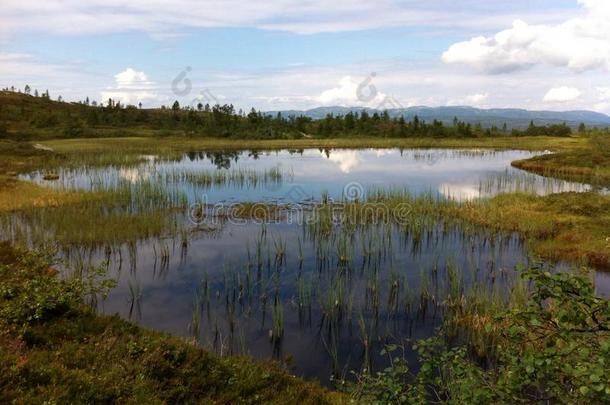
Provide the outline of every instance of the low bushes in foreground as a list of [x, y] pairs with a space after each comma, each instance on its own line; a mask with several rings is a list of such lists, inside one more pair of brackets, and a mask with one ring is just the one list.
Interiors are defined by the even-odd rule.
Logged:
[[[393, 359], [392, 366], [374, 375], [362, 375], [355, 384], [347, 384], [347, 389], [357, 400], [367, 403], [457, 403], [560, 403], [581, 404], [608, 403], [610, 396], [610, 301], [596, 296], [592, 283], [586, 276], [571, 274], [551, 274], [534, 268], [523, 273], [523, 277], [531, 281], [533, 289], [525, 305], [497, 314], [493, 321], [484, 325], [481, 333], [495, 334], [484, 361], [474, 358], [468, 343], [448, 345], [442, 330], [437, 337], [418, 342], [415, 346], [421, 356], [419, 373], [412, 373], [407, 364], [399, 358]], [[396, 346], [387, 350], [389, 356], [395, 355]]]
[[[179, 338], [147, 330], [113, 316], [98, 316], [87, 304], [88, 300], [105, 292], [111, 285], [100, 272], [83, 279], [59, 279], [47, 254], [17, 250], [6, 244], [0, 244], [0, 402], [8, 403], [256, 403], [345, 403], [348, 399], [340, 393], [333, 393], [289, 375], [277, 365], [239, 357], [219, 358]], [[393, 358], [392, 367], [373, 375], [363, 374], [353, 383], [343, 383], [354, 403], [608, 403], [610, 395], [610, 301], [596, 296], [594, 287], [586, 274], [552, 274], [533, 267], [522, 274], [532, 286], [525, 302], [489, 316], [482, 305], [480, 318], [487, 321], [473, 333], [480, 335], [476, 349], [471, 344], [473, 332], [468, 339], [455, 338], [455, 330], [441, 329], [437, 336], [414, 344], [420, 355], [417, 373], [413, 373], [405, 362], [396, 356], [396, 347], [387, 347], [387, 354]], [[459, 317], [477, 315], [457, 309], [451, 316], [451, 325], [459, 324]], [[480, 342], [489, 342], [485, 356], [481, 356]]]
[[0, 403], [198, 403], [316, 403], [342, 403], [344, 397], [292, 376], [275, 364], [238, 357], [219, 358], [182, 339], [144, 329], [114, 316], [99, 316], [86, 305], [87, 297], [104, 292], [108, 282], [101, 282], [99, 273], [86, 280], [79, 279], [63, 280], [56, 275], [48, 255], [16, 250], [6, 244], [0, 244]]

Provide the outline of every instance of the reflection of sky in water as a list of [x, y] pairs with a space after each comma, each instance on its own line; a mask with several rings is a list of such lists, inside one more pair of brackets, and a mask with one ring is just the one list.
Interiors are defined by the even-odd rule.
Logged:
[[[135, 183], [152, 178], [158, 173], [224, 170], [267, 170], [278, 167], [289, 174], [282, 183], [242, 187], [233, 185], [215, 186], [208, 189], [184, 183], [169, 186], [188, 194], [191, 201], [206, 194], [209, 202], [226, 201], [253, 201], [311, 197], [318, 199], [325, 190], [334, 198], [340, 198], [344, 185], [356, 181], [366, 189], [395, 187], [417, 193], [430, 192], [459, 199], [467, 199], [521, 189], [542, 193], [571, 190], [587, 190], [586, 186], [540, 177], [512, 168], [509, 162], [534, 156], [532, 152], [514, 151], [396, 150], [324, 150], [311, 149], [298, 152], [279, 151], [273, 152], [190, 153], [173, 162], [149, 156], [140, 165], [60, 171], [60, 181], [45, 182], [39, 172], [24, 177], [55, 187], [91, 189], [97, 184], [114, 185], [120, 182]], [[467, 235], [455, 229], [446, 230], [434, 226], [419, 239], [396, 228], [373, 230], [377, 238], [357, 232], [350, 244], [350, 280], [347, 290], [354, 303], [353, 317], [343, 319], [338, 335], [337, 357], [343, 371], [362, 367], [363, 344], [358, 324], [361, 316], [367, 325], [377, 325], [373, 332], [375, 343], [370, 352], [376, 369], [384, 367], [384, 359], [379, 354], [383, 344], [430, 336], [440, 321], [440, 314], [428, 313], [420, 317], [406, 310], [396, 318], [389, 317], [386, 309], [391, 273], [398, 274], [402, 282], [401, 299], [406, 300], [408, 289], [417, 297], [426, 279], [430, 289], [442, 287], [447, 278], [447, 262], [453, 262], [462, 273], [466, 282], [488, 283], [493, 279], [504, 292], [509, 279], [517, 276], [513, 269], [519, 263], [528, 262], [526, 250], [516, 237], [498, 236], [483, 241], [479, 235]], [[180, 240], [139, 241], [137, 248], [137, 264], [130, 269], [128, 247], [122, 246], [122, 266], [118, 266], [116, 250], [111, 259], [111, 276], [118, 278], [118, 285], [102, 305], [104, 312], [130, 317], [130, 288], [141, 292], [141, 313], [132, 316], [147, 327], [187, 336], [192, 322], [195, 292], [208, 280], [210, 301], [203, 307], [200, 337], [206, 346], [212, 346], [217, 334], [226, 341], [229, 335], [225, 282], [235, 276], [244, 283], [248, 260], [252, 261], [261, 226], [249, 223], [241, 226], [227, 224], [216, 234], [191, 233], [186, 256], [181, 255]], [[253, 300], [237, 307], [235, 337], [224, 349], [264, 358], [273, 357], [274, 351], [268, 335], [272, 320], [270, 304], [276, 290], [283, 305], [285, 331], [280, 356], [292, 358], [295, 373], [327, 382], [332, 369], [332, 357], [329, 353], [329, 334], [321, 307], [337, 270], [338, 241], [321, 242], [309, 237], [302, 226], [283, 224], [268, 225], [268, 238], [262, 250], [265, 259], [260, 279], [251, 272], [253, 282]], [[378, 322], [364, 304], [371, 263], [363, 260], [365, 246], [373, 240], [377, 244], [390, 233], [393, 241], [383, 255], [376, 256], [381, 307]], [[312, 282], [311, 311], [300, 320], [297, 304], [299, 276]], [[268, 265], [277, 241], [286, 242], [286, 263], [276, 275]], [[604, 296], [610, 291], [610, 276], [600, 272], [596, 277], [597, 287]], [[334, 264], [327, 268], [319, 267], [320, 246], [328, 248], [328, 256]], [[167, 268], [161, 268], [160, 259], [161, 246], [167, 246], [170, 256]], [[304, 259], [301, 267], [298, 258], [298, 240], [302, 241]], [[265, 295], [269, 298], [265, 308], [260, 298]], [[92, 255], [99, 260], [103, 254], [98, 251]], [[434, 277], [430, 276], [433, 267], [439, 269]]]
[[[164, 241], [140, 242], [137, 267], [131, 270], [124, 251], [122, 269], [118, 272], [116, 260], [112, 265], [111, 275], [118, 278], [118, 285], [103, 304], [104, 313], [118, 313], [128, 319], [130, 307], [130, 283], [139, 285], [142, 292], [141, 314], [133, 318], [147, 327], [189, 337], [189, 325], [192, 321], [195, 293], [203, 284], [204, 280], [208, 280], [210, 301], [202, 306], [201, 338], [204, 345], [212, 348], [217, 327], [225, 344], [225, 351], [244, 352], [259, 358], [271, 358], [274, 353], [269, 337], [272, 319], [270, 302], [276, 288], [282, 300], [285, 332], [281, 347], [282, 357], [292, 356], [295, 373], [327, 382], [332, 369], [332, 361], [327, 348], [329, 337], [322, 310], [322, 303], [338, 270], [335, 264], [321, 270], [316, 255], [317, 248], [325, 245], [307, 237], [300, 226], [283, 224], [267, 225], [267, 242], [262, 250], [264, 258], [259, 282], [255, 263], [255, 246], [261, 231], [260, 225], [250, 223], [243, 226], [227, 225], [218, 233], [207, 236], [203, 234], [191, 240], [185, 256], [181, 258], [179, 242], [172, 245], [172, 255], [168, 268], [162, 270], [154, 253]], [[441, 314], [430, 310], [422, 318], [413, 308], [408, 317], [404, 311], [407, 294], [416, 303], [424, 284], [441, 301], [447, 276], [447, 262], [456, 265], [468, 286], [475, 277], [478, 285], [496, 281], [500, 294], [508, 291], [508, 281], [519, 276], [513, 269], [516, 265], [529, 263], [524, 248], [516, 237], [497, 236], [488, 240], [475, 235], [465, 238], [460, 231], [443, 231], [440, 227], [424, 235], [416, 251], [414, 238], [401, 233], [397, 228], [392, 228], [393, 248], [380, 257], [378, 276], [381, 306], [375, 333], [375, 347], [371, 352], [375, 368], [384, 367], [385, 359], [378, 354], [384, 344], [405, 338], [416, 339], [430, 336], [440, 321]], [[361, 316], [369, 326], [375, 324], [373, 313], [364, 303], [367, 292], [367, 276], [375, 265], [364, 264], [362, 242], [372, 235], [357, 233], [352, 245], [351, 276], [347, 296], [352, 295], [354, 308], [351, 319], [345, 316], [338, 334], [338, 354], [340, 365], [353, 369], [361, 367], [363, 347], [358, 324]], [[249, 258], [253, 266], [249, 271], [254, 287], [251, 301], [245, 299], [243, 306], [237, 304], [234, 343], [229, 344], [227, 300], [232, 295], [223, 288], [226, 280], [238, 279], [245, 283]], [[299, 277], [312, 281], [312, 311], [300, 321], [297, 303]], [[389, 316], [387, 310], [391, 272], [399, 275], [401, 281], [400, 300], [401, 315], [394, 319]], [[279, 240], [286, 242], [286, 261], [275, 279], [273, 260], [267, 261], [268, 255], [274, 256], [274, 243]], [[599, 272], [596, 282], [601, 293], [609, 293], [610, 276]], [[303, 241], [304, 262], [299, 265], [299, 240]], [[332, 245], [330, 256], [336, 261], [336, 246]], [[265, 308], [260, 299], [265, 293], [269, 299]], [[386, 229], [378, 229], [378, 235], [386, 235]]]
[[510, 161], [532, 157], [535, 153], [523, 151], [435, 150], [364, 149], [355, 150], [343, 149], [326, 151], [315, 149], [310, 149], [300, 152], [279, 151], [259, 153], [248, 152], [214, 153], [191, 153], [176, 161], [155, 160], [148, 155], [146, 162], [137, 166], [117, 168], [113, 167], [61, 171], [59, 182], [45, 182], [39, 172], [25, 177], [57, 187], [89, 189], [95, 184], [115, 184], [120, 180], [131, 182], [148, 179], [156, 173], [175, 171], [188, 172], [241, 169], [261, 171], [279, 168], [285, 173], [289, 173], [280, 184], [260, 184], [248, 187], [233, 185], [214, 186], [207, 188], [184, 183], [172, 186], [186, 193], [191, 201], [207, 196], [208, 202], [231, 201], [243, 201], [288, 200], [311, 198], [318, 199], [325, 190], [334, 198], [342, 198], [344, 186], [351, 182], [358, 182], [366, 189], [384, 188], [388, 187], [405, 188], [414, 193], [432, 192], [458, 199], [466, 199], [493, 195], [501, 191], [523, 190], [544, 193], [564, 191], [588, 191], [588, 186], [534, 175], [511, 167]]
[[[201, 329], [202, 341], [212, 347], [217, 324], [225, 339], [229, 334], [224, 281], [237, 273], [243, 282], [247, 271], [248, 249], [254, 256], [256, 241], [260, 234], [260, 225], [250, 223], [244, 226], [226, 225], [220, 233], [210, 237], [202, 236], [191, 241], [185, 258], [181, 258], [179, 244], [174, 245], [174, 252], [168, 269], [161, 271], [155, 259], [153, 243], [158, 253], [161, 242], [140, 242], [137, 268], [132, 272], [126, 258], [119, 273], [115, 261], [112, 273], [120, 282], [103, 305], [103, 311], [129, 317], [130, 301], [129, 284], [139, 284], [142, 293], [140, 322], [145, 326], [185, 336], [189, 335], [188, 326], [192, 319], [195, 292], [204, 280], [209, 280], [210, 318], [203, 309]], [[329, 338], [321, 308], [330, 284], [330, 275], [337, 271], [335, 266], [320, 270], [316, 255], [316, 243], [305, 236], [300, 225], [274, 224], [267, 227], [268, 243], [263, 250], [265, 258], [258, 286], [270, 296], [263, 325], [263, 307], [259, 299], [264, 293], [257, 289], [252, 303], [238, 306], [235, 339], [232, 347], [236, 351], [244, 350], [255, 357], [268, 358], [273, 357], [273, 347], [269, 338], [272, 318], [270, 304], [275, 287], [273, 261], [270, 271], [267, 267], [267, 254], [274, 255], [274, 243], [278, 240], [286, 241], [286, 262], [278, 276], [279, 293], [282, 299], [285, 327], [282, 354], [293, 358], [296, 374], [315, 377], [327, 382], [332, 370], [332, 362], [326, 347]], [[459, 232], [442, 232], [438, 229], [422, 239], [420, 249], [413, 252], [414, 240], [395, 229], [391, 232], [395, 248], [380, 257], [378, 280], [381, 306], [375, 335], [376, 347], [371, 353], [376, 367], [383, 366], [385, 360], [379, 354], [383, 344], [398, 338], [423, 338], [429, 336], [440, 322], [440, 314], [431, 311], [421, 318], [401, 316], [389, 321], [386, 306], [390, 281], [390, 268], [399, 275], [403, 288], [400, 301], [403, 309], [407, 287], [413, 294], [416, 300], [423, 276], [429, 279], [433, 266], [440, 269], [428, 288], [432, 290], [435, 284], [442, 285], [446, 276], [444, 264], [451, 261], [466, 273], [465, 281], [471, 277], [468, 269], [477, 269], [480, 278], [488, 280], [493, 268], [511, 269], [519, 263], [526, 263], [527, 259], [517, 238], [497, 238], [495, 244], [483, 243], [475, 237], [468, 240], [462, 238]], [[349, 364], [350, 369], [360, 369], [363, 349], [358, 323], [360, 316], [370, 325], [374, 324], [372, 311], [365, 308], [366, 278], [372, 267], [363, 263], [362, 234], [357, 234], [353, 244], [353, 258], [350, 265], [352, 275], [347, 294], [352, 296], [354, 308], [351, 320], [344, 318], [338, 338], [339, 359], [342, 365]], [[299, 275], [318, 283], [313, 285], [311, 319], [307, 315], [304, 323], [299, 322], [297, 303]], [[300, 268], [297, 251], [299, 239], [303, 241], [304, 262]], [[335, 258], [337, 246], [332, 246], [330, 257]], [[255, 265], [251, 271], [253, 281], [257, 279]], [[505, 277], [512, 278], [516, 273], [508, 270]], [[239, 333], [246, 347], [240, 348]], [[379, 230], [379, 235], [385, 235], [386, 230]]]

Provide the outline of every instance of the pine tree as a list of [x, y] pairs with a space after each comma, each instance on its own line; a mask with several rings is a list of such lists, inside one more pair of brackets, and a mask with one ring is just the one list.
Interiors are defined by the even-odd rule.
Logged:
[[586, 126], [585, 124], [581, 122], [578, 128], [578, 132], [582, 134], [582, 133], [586, 132]]

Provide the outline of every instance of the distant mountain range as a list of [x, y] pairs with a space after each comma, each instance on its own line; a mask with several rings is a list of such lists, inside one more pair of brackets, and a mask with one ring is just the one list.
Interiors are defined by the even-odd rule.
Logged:
[[[475, 124], [479, 123], [484, 127], [496, 126], [501, 128], [505, 122], [509, 128], [526, 128], [532, 120], [535, 125], [560, 124], [565, 122], [568, 126], [577, 127], [581, 122], [589, 126], [606, 127], [610, 126], [610, 116], [601, 113], [590, 111], [567, 111], [563, 112], [553, 111], [532, 111], [521, 109], [481, 109], [467, 106], [433, 107], [418, 106], [414, 107], [387, 110], [391, 118], [401, 116], [410, 121], [416, 114], [421, 120], [430, 121], [435, 119], [447, 124], [451, 124], [456, 116], [459, 120]], [[366, 111], [371, 114], [382, 111], [369, 108], [333, 106], [329, 107], [320, 107], [303, 111], [293, 110], [279, 111], [283, 116], [298, 116], [302, 115], [316, 119], [325, 118], [327, 114], [344, 115], [351, 111], [356, 112]], [[278, 111], [270, 111], [265, 113], [276, 115]]]

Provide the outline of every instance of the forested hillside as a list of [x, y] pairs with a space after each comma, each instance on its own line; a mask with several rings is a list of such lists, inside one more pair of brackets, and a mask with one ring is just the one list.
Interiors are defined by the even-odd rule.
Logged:
[[[569, 136], [573, 131], [567, 124], [537, 126], [532, 122], [525, 130], [509, 129], [505, 126], [485, 128], [467, 123], [455, 116], [450, 125], [436, 119], [424, 120], [415, 115], [410, 121], [401, 116], [392, 118], [388, 111], [370, 113], [366, 111], [354, 112], [350, 111], [343, 115], [328, 114], [324, 118], [316, 119], [301, 115], [266, 114], [253, 109], [246, 113], [229, 104], [212, 106], [200, 104], [183, 108], [177, 101], [170, 107], [143, 109], [139, 106], [123, 105], [110, 99], [103, 105], [90, 103], [88, 99], [78, 104], [51, 100], [46, 92], [41, 96], [5, 91], [0, 93], [0, 137], [22, 140], [33, 139], [152, 135], [159, 136], [178, 135], [198, 137], [228, 137], [244, 139], [284, 139], [318, 137], [385, 137], [389, 138], [426, 137], [554, 136]], [[586, 128], [583, 123], [577, 131], [584, 132]]]

